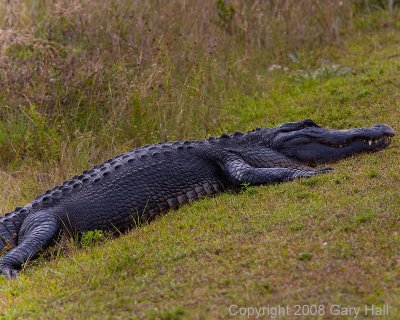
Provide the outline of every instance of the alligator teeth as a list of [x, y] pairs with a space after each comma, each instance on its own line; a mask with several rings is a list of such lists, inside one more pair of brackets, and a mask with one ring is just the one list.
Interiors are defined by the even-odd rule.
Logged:
[[342, 148], [344, 146], [340, 145], [339, 144], [339, 148]]
[[370, 146], [372, 144], [372, 140], [369, 140], [368, 143]]
[[377, 143], [378, 141], [379, 140], [375, 140], [374, 143]]

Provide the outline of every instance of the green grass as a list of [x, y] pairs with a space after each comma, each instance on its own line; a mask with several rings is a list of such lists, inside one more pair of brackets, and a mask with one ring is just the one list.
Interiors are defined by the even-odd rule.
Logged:
[[[118, 238], [94, 244], [94, 235], [88, 236], [84, 250], [71, 245], [53, 251], [28, 265], [15, 282], [0, 278], [0, 314], [3, 318], [58, 319], [133, 319], [138, 318], [161, 319], [227, 319], [230, 304], [248, 307], [253, 306], [311, 304], [354, 306], [390, 304], [390, 319], [400, 318], [400, 202], [399, 143], [396, 137], [393, 144], [383, 152], [356, 156], [333, 165], [335, 172], [325, 175], [283, 184], [255, 188], [249, 187], [237, 194], [229, 193], [192, 203]], [[397, 129], [400, 118], [400, 59], [397, 55], [400, 42], [400, 32], [393, 29], [365, 33], [359, 38], [349, 38], [340, 49], [326, 48], [320, 55], [329, 54], [334, 63], [353, 71], [345, 74], [327, 73], [322, 77], [294, 77], [294, 65], [289, 72], [276, 71], [270, 76], [266, 70], [259, 71], [258, 89], [251, 96], [244, 91], [230, 92], [221, 108], [223, 127], [213, 129], [215, 134], [223, 130], [249, 129], [254, 126], [268, 126], [309, 117], [326, 127], [346, 128], [384, 123]], [[32, 171], [20, 169], [12, 174], [1, 172], [0, 189], [9, 193], [4, 206], [9, 208], [23, 200], [29, 201], [35, 193], [76, 169], [83, 169], [83, 157], [59, 169], [45, 168], [32, 178]]]

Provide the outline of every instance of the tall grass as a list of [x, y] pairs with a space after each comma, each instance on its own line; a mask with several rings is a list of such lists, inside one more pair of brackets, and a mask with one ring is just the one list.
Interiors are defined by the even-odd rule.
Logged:
[[220, 108], [230, 103], [229, 98], [235, 92], [250, 94], [267, 89], [265, 77], [270, 63], [286, 63], [328, 43], [340, 45], [341, 33], [354, 29], [355, 15], [365, 11], [366, 2], [326, 0], [233, 1], [217, 0], [196, 1], [192, 0], [147, 1], [109, 0], [100, 1], [68, 0], [17, 0], [0, 2], [0, 164], [17, 166], [24, 161], [58, 161], [78, 148], [83, 153], [90, 153], [98, 147], [120, 149], [160, 140], [199, 136], [218, 131], [229, 120]]

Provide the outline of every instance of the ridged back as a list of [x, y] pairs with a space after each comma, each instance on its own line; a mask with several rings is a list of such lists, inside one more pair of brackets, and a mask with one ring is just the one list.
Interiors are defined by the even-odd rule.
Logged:
[[54, 205], [62, 199], [69, 196], [74, 193], [78, 192], [84, 187], [91, 184], [96, 184], [109, 176], [129, 165], [133, 165], [135, 162], [139, 165], [143, 165], [150, 161], [153, 157], [155, 160], [160, 153], [166, 154], [173, 152], [178, 152], [192, 147], [199, 141], [179, 141], [175, 142], [160, 143], [153, 145], [145, 145], [138, 149], [134, 149], [107, 160], [101, 164], [83, 172], [83, 173], [63, 182], [61, 185], [57, 185], [52, 189], [46, 191], [42, 194], [38, 195], [34, 200], [25, 206], [17, 209], [13, 212], [9, 213], [4, 217], [0, 217], [0, 222], [5, 219], [7, 220], [15, 215], [23, 216]]

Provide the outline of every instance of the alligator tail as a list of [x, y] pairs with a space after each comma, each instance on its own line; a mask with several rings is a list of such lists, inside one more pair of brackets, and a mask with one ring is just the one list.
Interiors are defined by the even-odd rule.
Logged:
[[24, 213], [27, 211], [22, 208], [17, 208], [15, 211], [5, 214], [4, 217], [0, 217], [0, 254], [13, 248], [17, 245], [18, 241], [18, 234], [22, 224], [26, 216]]

